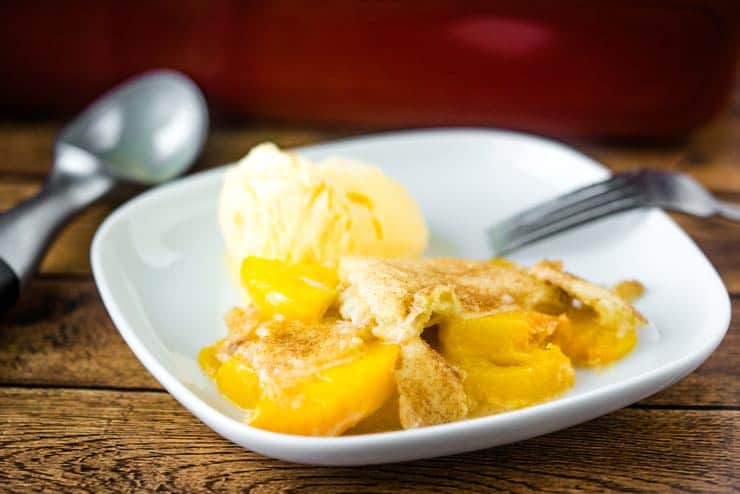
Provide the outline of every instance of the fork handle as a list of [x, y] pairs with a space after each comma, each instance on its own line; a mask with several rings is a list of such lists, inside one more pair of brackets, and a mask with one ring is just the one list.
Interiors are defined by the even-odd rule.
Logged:
[[717, 201], [717, 213], [721, 216], [725, 218], [736, 222], [740, 222], [740, 205], [733, 204], [725, 202]]

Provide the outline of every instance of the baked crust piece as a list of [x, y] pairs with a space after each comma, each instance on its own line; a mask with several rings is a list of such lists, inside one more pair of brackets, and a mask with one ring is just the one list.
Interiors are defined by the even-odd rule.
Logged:
[[465, 418], [468, 412], [467, 396], [464, 390], [460, 373], [446, 362], [444, 358], [419, 337], [402, 346], [399, 360], [396, 367], [396, 379], [399, 396], [399, 416], [401, 425], [405, 429], [451, 422]]
[[558, 261], [542, 261], [531, 267], [530, 271], [534, 277], [546, 283], [560, 288], [572, 297], [580, 301], [583, 305], [591, 307], [599, 316], [599, 322], [604, 326], [617, 328], [618, 334], [624, 334], [647, 323], [646, 319], [630, 304], [613, 292], [605, 288], [586, 281], [570, 273], [563, 271], [562, 263]]
[[381, 339], [398, 343], [409, 341], [421, 335], [424, 329], [447, 317], [474, 317], [507, 310], [536, 310], [544, 306], [567, 309], [568, 298], [560, 289], [535, 278], [525, 269], [508, 262], [472, 261], [457, 259], [389, 259], [365, 257], [344, 257], [339, 261], [338, 270], [341, 282], [338, 299], [340, 315], [358, 325], [373, 327], [373, 333]]

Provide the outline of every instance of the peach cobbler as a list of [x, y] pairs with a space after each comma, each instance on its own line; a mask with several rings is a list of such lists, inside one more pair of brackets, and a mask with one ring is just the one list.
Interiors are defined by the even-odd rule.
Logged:
[[245, 410], [245, 421], [252, 426], [279, 432], [306, 435], [336, 435], [421, 427], [525, 407], [557, 397], [574, 385], [574, 366], [602, 367], [626, 355], [636, 345], [637, 330], [646, 321], [629, 303], [643, 291], [638, 282], [624, 282], [610, 291], [565, 272], [559, 262], [543, 261], [527, 269], [505, 260], [473, 261], [454, 259], [404, 259], [346, 256], [328, 265], [314, 262], [290, 263], [250, 256], [242, 261], [240, 278], [250, 302], [227, 313], [228, 336], [199, 353], [200, 365], [226, 397]]

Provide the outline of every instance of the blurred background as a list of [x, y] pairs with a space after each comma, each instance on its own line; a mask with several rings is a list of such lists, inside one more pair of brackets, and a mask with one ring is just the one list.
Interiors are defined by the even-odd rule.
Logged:
[[670, 140], [687, 136], [727, 108], [737, 71], [740, 7], [738, 0], [602, 0], [598, 2], [570, 0], [408, 1], [309, 1], [159, 0], [122, 2], [111, 0], [70, 0], [33, 2], [7, 1], [0, 3], [0, 68], [0, 112], [4, 118], [63, 118], [75, 113], [111, 85], [150, 68], [174, 68], [192, 76], [206, 93], [215, 121], [229, 124], [259, 121], [317, 124], [327, 127], [368, 129], [442, 125], [481, 125], [519, 129], [561, 138]]

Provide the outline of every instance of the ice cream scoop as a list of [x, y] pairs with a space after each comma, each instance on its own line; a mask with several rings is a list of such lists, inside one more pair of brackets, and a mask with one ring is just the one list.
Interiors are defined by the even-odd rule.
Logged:
[[192, 164], [202, 148], [208, 129], [208, 112], [202, 93], [191, 80], [177, 72], [157, 71], [138, 77], [115, 88], [103, 96], [63, 129], [55, 144], [54, 163], [49, 177], [39, 193], [9, 211], [0, 214], [0, 312], [12, 305], [37, 268], [43, 254], [58, 230], [73, 216], [123, 182], [151, 185], [170, 179], [182, 173]]

